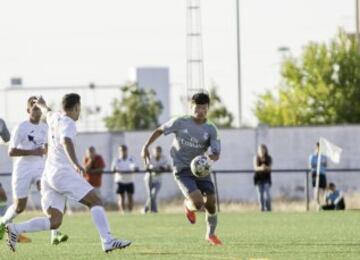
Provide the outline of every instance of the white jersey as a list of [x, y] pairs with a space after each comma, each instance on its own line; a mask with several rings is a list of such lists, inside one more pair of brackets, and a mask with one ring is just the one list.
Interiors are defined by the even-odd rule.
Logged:
[[126, 159], [118, 158], [114, 159], [112, 163], [112, 170], [116, 170], [115, 177], [115, 182], [127, 183], [131, 183], [133, 180], [133, 173], [129, 171], [133, 171], [136, 169], [136, 165], [134, 159], [130, 156], [129, 155]]
[[63, 145], [64, 139], [65, 137], [70, 138], [74, 143], [77, 132], [75, 121], [69, 117], [58, 112], [50, 112], [47, 116], [47, 120], [49, 127], [49, 131], [48, 140], [49, 144], [48, 153], [48, 157], [46, 162], [46, 166], [51, 168], [51, 172], [55, 173], [61, 170], [71, 168], [72, 171], [74, 168], [71, 163], [65, 152]]
[[[154, 182], [158, 181], [158, 183], [161, 179], [161, 173], [162, 173], [164, 169], [169, 169], [170, 167], [170, 165], [166, 157], [167, 156], [161, 155], [161, 156], [158, 161], [154, 156], [151, 157], [149, 163], [150, 168], [152, 171], [152, 181]], [[148, 172], [145, 176], [145, 178], [149, 178], [149, 174]]]
[[[44, 123], [34, 124], [29, 121], [24, 121], [15, 127], [12, 132], [9, 147], [9, 151], [13, 148], [21, 149], [26, 150], [31, 150], [42, 147], [48, 143], [47, 138], [48, 126]], [[20, 172], [25, 169], [33, 168], [44, 168], [45, 160], [46, 160], [45, 156], [15, 156], [14, 159], [14, 172]]]

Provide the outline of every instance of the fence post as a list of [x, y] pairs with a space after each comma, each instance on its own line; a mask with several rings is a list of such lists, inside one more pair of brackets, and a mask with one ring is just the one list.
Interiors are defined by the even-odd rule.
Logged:
[[218, 187], [216, 173], [215, 171], [212, 172], [214, 181], [215, 189], [215, 193], [216, 199], [217, 209], [219, 213], [220, 211], [220, 204], [219, 200]]
[[305, 181], [305, 187], [306, 203], [306, 211], [309, 211], [309, 203], [310, 199], [309, 196], [310, 198], [309, 193], [309, 173], [308, 169], [305, 173], [306, 176]]

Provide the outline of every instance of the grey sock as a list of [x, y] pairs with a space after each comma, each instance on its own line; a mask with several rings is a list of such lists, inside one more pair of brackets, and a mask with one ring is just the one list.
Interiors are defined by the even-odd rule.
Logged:
[[217, 215], [216, 213], [211, 215], [212, 214], [207, 213], [206, 215], [207, 229], [207, 236], [213, 235], [215, 232], [215, 230], [217, 226]]

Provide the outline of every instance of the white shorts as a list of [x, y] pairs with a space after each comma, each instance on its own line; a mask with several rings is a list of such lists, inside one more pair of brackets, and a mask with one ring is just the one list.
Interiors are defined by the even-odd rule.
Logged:
[[12, 184], [13, 198], [18, 199], [27, 198], [31, 187], [31, 185], [35, 185], [37, 182], [41, 180], [41, 178], [44, 168], [29, 168], [23, 169], [19, 168], [14, 170], [12, 177]]
[[49, 208], [55, 208], [64, 214], [65, 203], [67, 198], [72, 200], [79, 201], [85, 197], [93, 188], [88, 182], [73, 169], [64, 170], [64, 169], [55, 173], [45, 171], [41, 181], [42, 208], [45, 214]]

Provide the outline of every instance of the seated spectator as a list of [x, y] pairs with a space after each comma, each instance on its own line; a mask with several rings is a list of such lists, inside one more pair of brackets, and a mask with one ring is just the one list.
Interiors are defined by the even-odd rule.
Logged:
[[101, 198], [101, 192], [100, 187], [101, 189], [102, 176], [105, 165], [104, 161], [101, 155], [97, 154], [95, 148], [92, 146], [87, 149], [86, 154], [83, 160], [83, 163], [85, 171], [84, 176], [85, 178], [94, 188], [99, 197]]
[[341, 191], [336, 189], [336, 185], [334, 183], [330, 183], [328, 187], [327, 192], [325, 196], [325, 202], [326, 204], [322, 206], [322, 209], [325, 210], [344, 210], [345, 208], [345, 203], [344, 199], [343, 194]]
[[153, 154], [151, 157], [147, 168], [149, 171], [145, 174], [144, 178], [147, 195], [147, 200], [144, 207], [144, 213], [150, 211], [154, 213], [158, 212], [157, 200], [157, 196], [161, 186], [161, 176], [162, 172], [168, 171], [172, 170], [167, 159], [162, 153], [162, 149], [159, 145], [153, 150]]
[[118, 201], [119, 208], [120, 212], [124, 213], [126, 208], [125, 197], [126, 193], [128, 202], [127, 207], [128, 211], [131, 212], [133, 208], [133, 195], [135, 191], [133, 180], [133, 173], [138, 169], [132, 156], [128, 156], [128, 149], [126, 145], [121, 145], [118, 150], [119, 154], [117, 158], [114, 159], [112, 165], [112, 169], [115, 173], [115, 183], [117, 183], [117, 194], [119, 194]]

